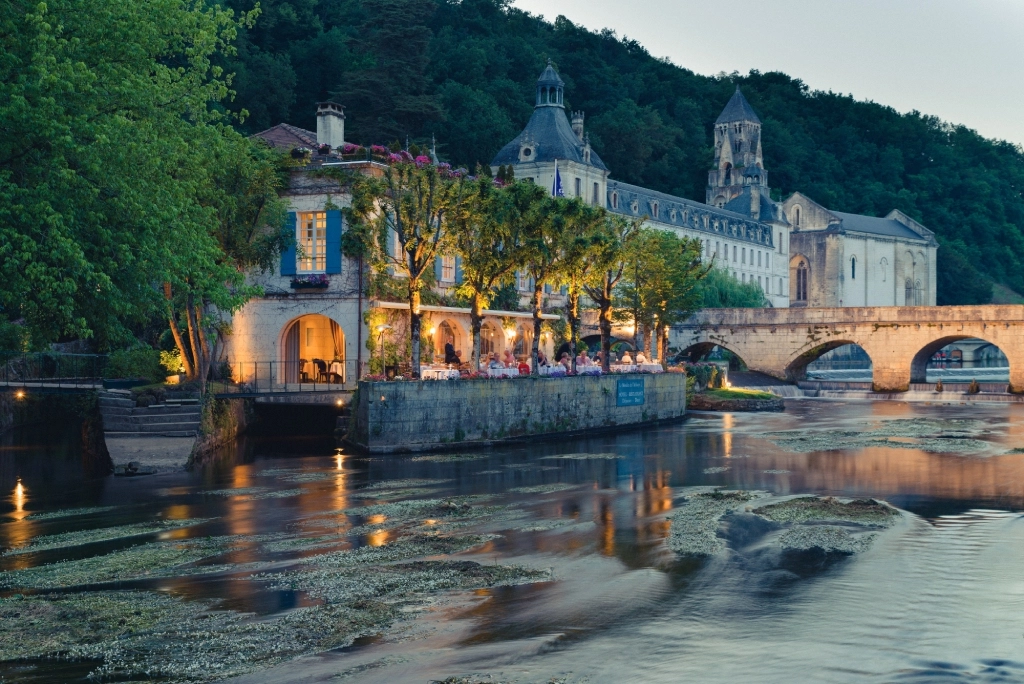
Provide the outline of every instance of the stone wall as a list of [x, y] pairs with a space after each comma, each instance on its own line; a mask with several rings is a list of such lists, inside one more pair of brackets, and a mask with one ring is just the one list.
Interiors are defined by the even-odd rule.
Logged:
[[399, 382], [360, 382], [354, 410], [354, 428], [348, 440], [374, 453], [443, 449], [466, 443], [483, 444], [509, 439], [630, 426], [681, 418], [685, 412], [685, 373], [667, 373], [502, 380]]

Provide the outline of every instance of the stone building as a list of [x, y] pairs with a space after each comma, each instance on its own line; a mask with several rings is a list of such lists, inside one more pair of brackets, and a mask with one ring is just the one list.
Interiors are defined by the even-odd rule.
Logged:
[[[490, 164], [495, 173], [500, 166], [512, 165], [517, 179], [529, 179], [555, 192], [557, 173], [563, 193], [628, 217], [643, 217], [647, 227], [671, 231], [683, 237], [698, 238], [704, 243], [705, 255], [742, 282], [758, 282], [773, 307], [789, 306], [788, 223], [778, 205], [770, 200], [765, 175], [761, 169], [760, 124], [743, 95], [737, 91], [716, 124], [716, 141], [734, 126], [740, 126], [751, 139], [741, 151], [725, 152], [723, 172], [712, 171], [709, 177], [709, 195], [714, 186], [717, 202], [707, 204], [610, 179], [610, 172], [591, 145], [584, 129], [584, 113], [575, 111], [569, 118], [564, 106], [564, 83], [550, 63], [537, 80], [534, 112], [523, 131], [499, 151]], [[731, 171], [734, 159], [744, 158], [743, 173], [749, 172], [759, 179], [753, 188], [744, 185], [746, 176]], [[741, 121], [737, 117], [754, 118]]]
[[932, 232], [902, 212], [894, 210], [882, 218], [831, 211], [798, 192], [790, 196], [782, 205], [793, 227], [790, 239], [791, 306], [827, 307], [846, 306], [932, 306], [936, 304], [936, 258], [938, 245]]

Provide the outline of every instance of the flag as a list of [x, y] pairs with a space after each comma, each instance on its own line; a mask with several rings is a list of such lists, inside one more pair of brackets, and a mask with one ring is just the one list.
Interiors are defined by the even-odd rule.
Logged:
[[564, 197], [564, 193], [561, 180], [556, 158], [555, 163], [555, 175], [553, 183], [552, 192], [553, 197]]

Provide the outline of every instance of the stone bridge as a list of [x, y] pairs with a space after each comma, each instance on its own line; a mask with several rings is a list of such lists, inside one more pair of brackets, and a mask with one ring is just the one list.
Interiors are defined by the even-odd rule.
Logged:
[[807, 365], [828, 351], [849, 344], [859, 345], [871, 357], [874, 389], [880, 392], [907, 391], [911, 382], [924, 382], [927, 364], [932, 355], [944, 346], [966, 338], [980, 338], [1000, 348], [1009, 360], [1009, 391], [1024, 394], [1024, 305], [970, 306], [721, 309], [708, 309], [698, 313], [686, 323], [672, 328], [669, 345], [690, 353], [692, 359], [704, 357], [716, 345], [738, 355], [750, 369], [793, 382], [805, 378]]

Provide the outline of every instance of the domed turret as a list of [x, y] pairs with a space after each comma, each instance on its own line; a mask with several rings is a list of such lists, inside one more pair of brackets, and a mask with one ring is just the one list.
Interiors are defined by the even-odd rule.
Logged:
[[564, 83], [553, 67], [551, 60], [548, 60], [547, 66], [538, 79], [537, 84], [537, 89], [536, 106], [552, 106], [563, 107], [563, 101]]

